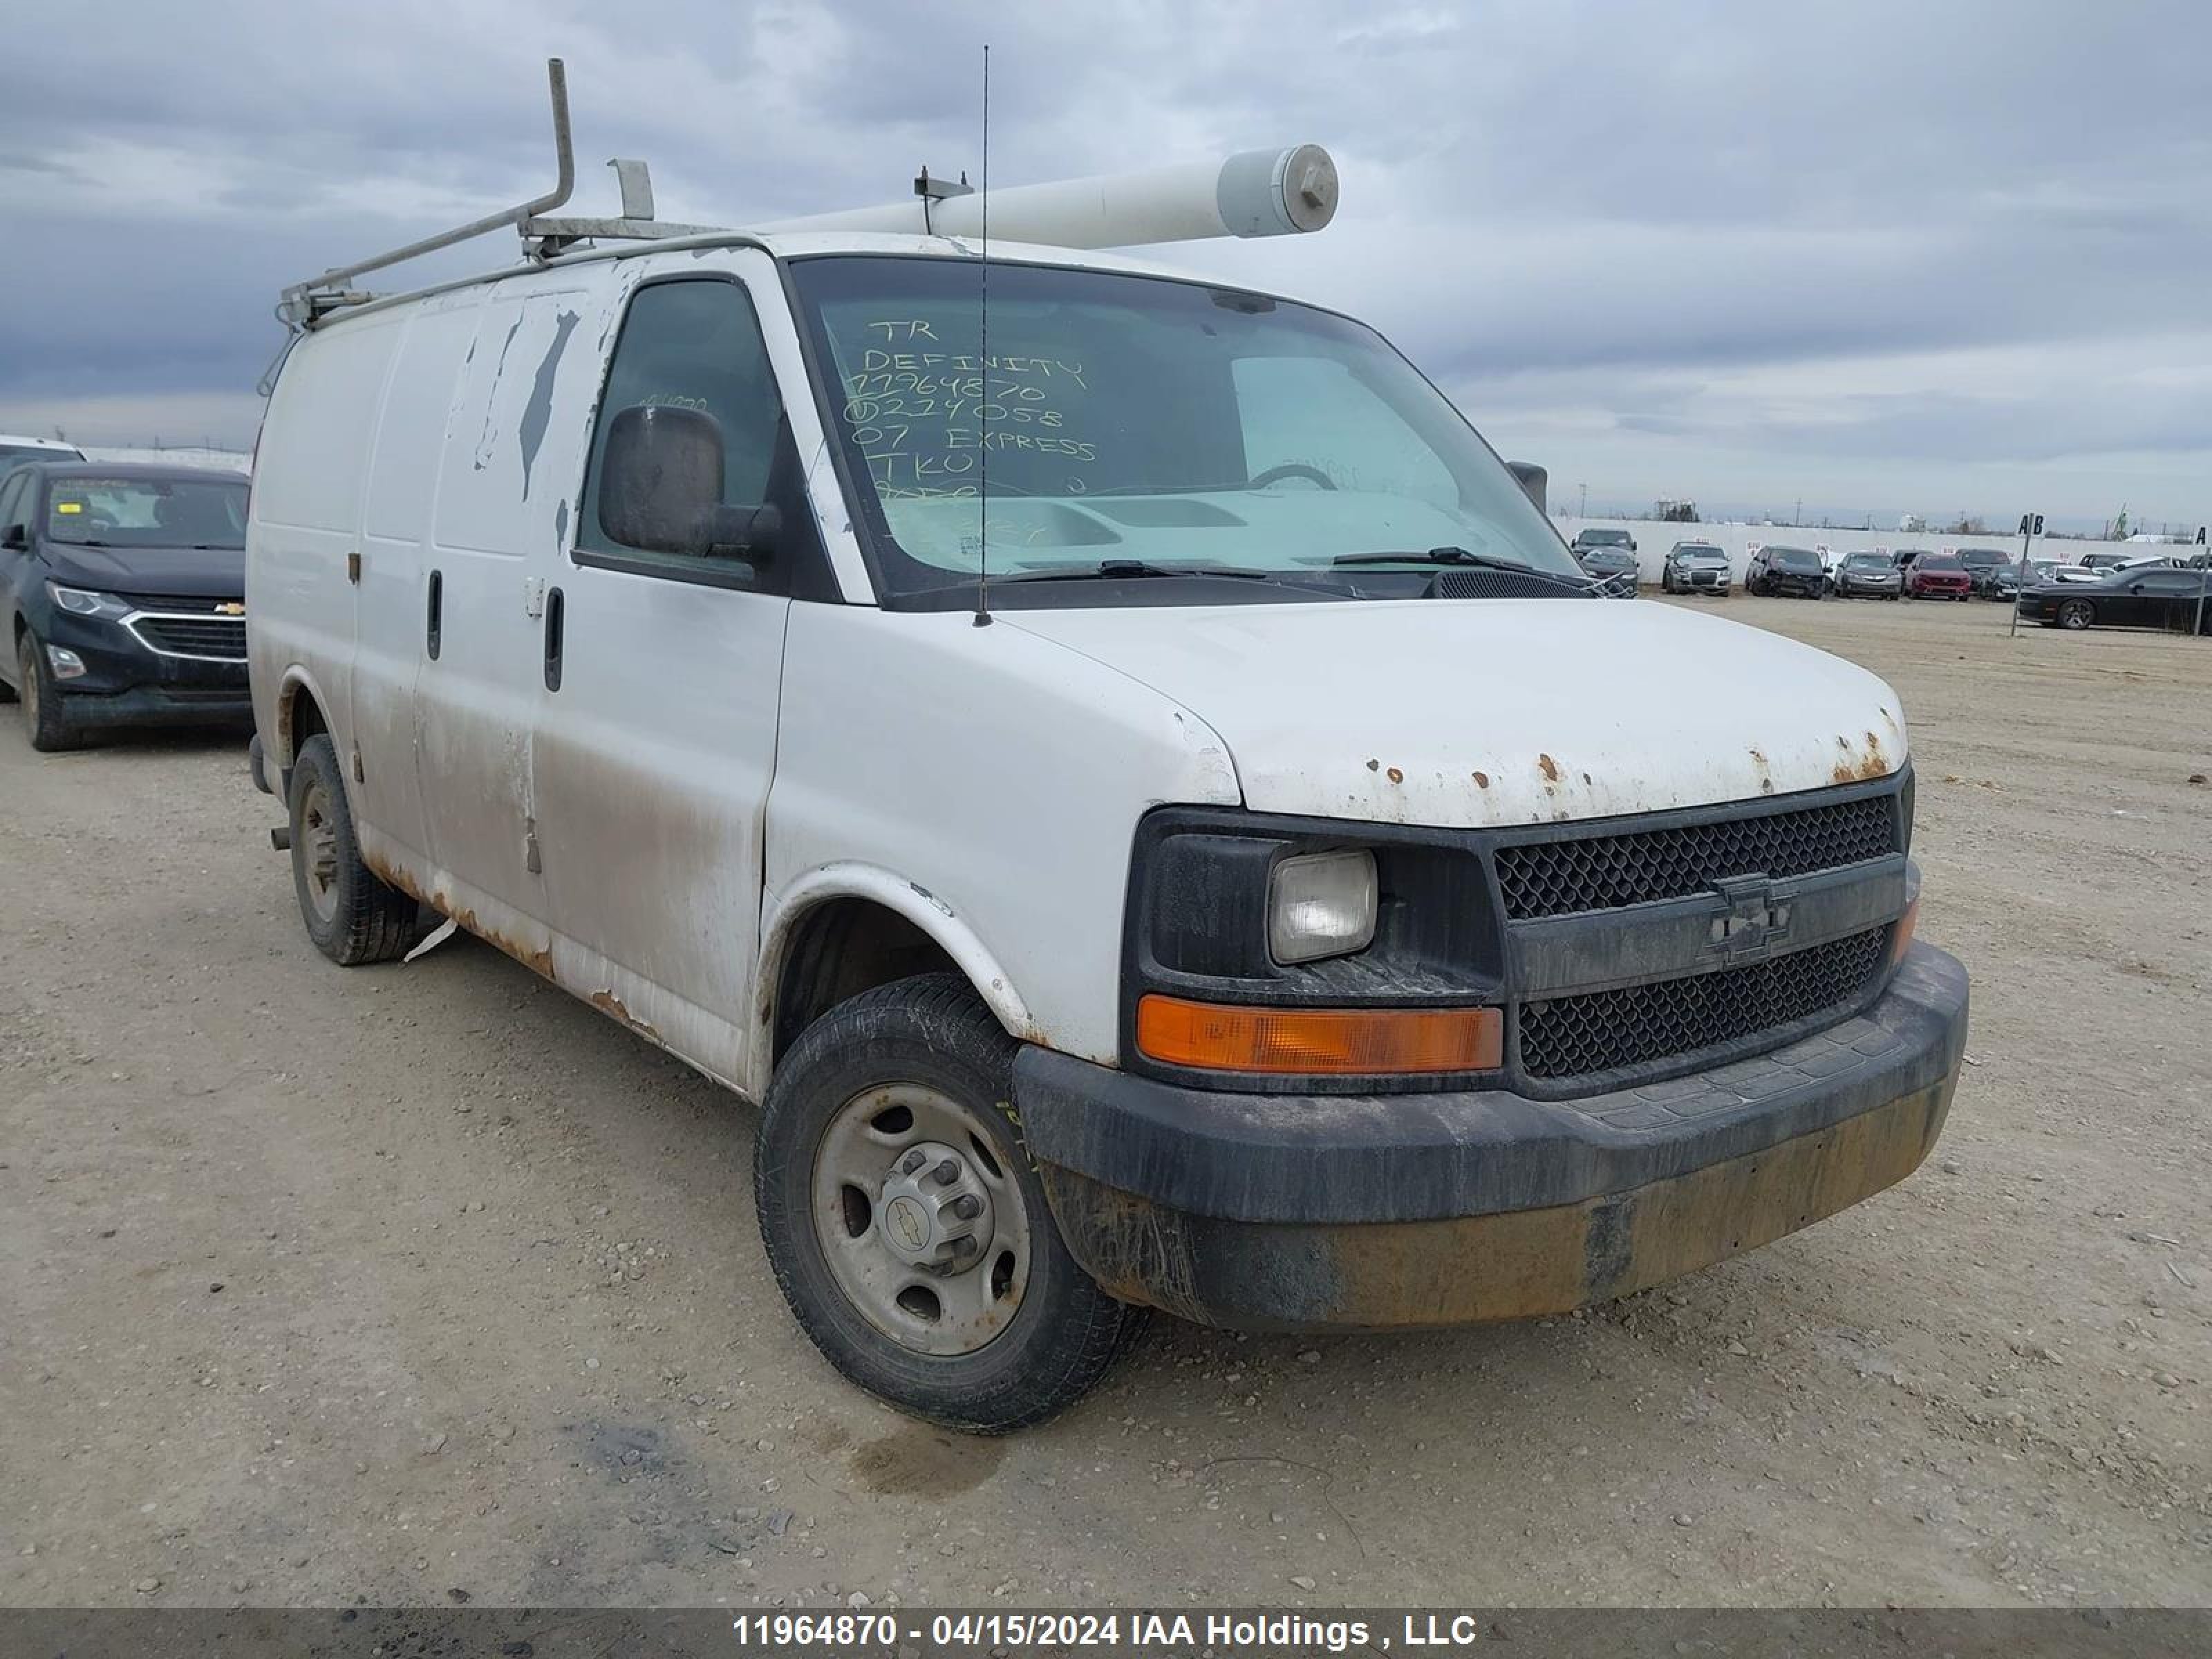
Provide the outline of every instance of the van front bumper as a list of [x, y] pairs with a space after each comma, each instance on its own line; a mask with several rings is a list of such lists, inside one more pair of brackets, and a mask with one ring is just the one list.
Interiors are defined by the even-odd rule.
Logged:
[[1881, 998], [1863, 1014], [1771, 1053], [1668, 1082], [1562, 1102], [1539, 1102], [1502, 1091], [1353, 1097], [1262, 1096], [1179, 1088], [1031, 1046], [1016, 1060], [1014, 1102], [1062, 1233], [1077, 1261], [1112, 1294], [1205, 1324], [1264, 1330], [1351, 1330], [1439, 1326], [1551, 1314], [1629, 1294], [1790, 1233], [1893, 1185], [1917, 1168], [1937, 1139], [1957, 1079], [1967, 1025], [1967, 976], [1948, 954], [1915, 944]]

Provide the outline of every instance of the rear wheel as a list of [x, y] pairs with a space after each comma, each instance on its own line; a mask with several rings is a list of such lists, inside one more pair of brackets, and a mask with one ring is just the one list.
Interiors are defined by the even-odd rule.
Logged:
[[391, 960], [405, 953], [413, 936], [419, 909], [411, 898], [382, 881], [362, 862], [334, 747], [327, 734], [318, 732], [300, 747], [292, 769], [289, 801], [295, 889], [307, 931], [319, 951], [343, 966]]
[[1017, 1044], [957, 975], [921, 975], [865, 993], [836, 1007], [807, 1029], [779, 1065], [761, 1115], [755, 1162], [756, 1202], [764, 1245], [779, 1284], [802, 1328], [839, 1372], [902, 1410], [964, 1431], [999, 1434], [1040, 1422], [1066, 1408], [1098, 1381], [1145, 1316], [1107, 1295], [1077, 1264], [1061, 1240], [1011, 1111], [1011, 1072]]
[[27, 627], [17, 644], [17, 686], [27, 733], [33, 749], [42, 752], [57, 752], [76, 747], [81, 738], [51, 672], [44, 647]]
[[2094, 623], [2094, 609], [2090, 602], [2081, 599], [2067, 599], [2061, 604], [2057, 615], [2057, 624], [2067, 630], [2076, 631], [2089, 629]]

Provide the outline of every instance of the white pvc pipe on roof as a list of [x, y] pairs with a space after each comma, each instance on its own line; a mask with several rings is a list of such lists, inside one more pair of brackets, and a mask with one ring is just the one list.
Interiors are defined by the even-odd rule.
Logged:
[[[1282, 149], [1240, 152], [1223, 160], [995, 190], [989, 203], [992, 238], [1084, 249], [1113, 248], [1229, 236], [1252, 237], [1306, 233], [1326, 227], [1336, 211], [1339, 187], [1335, 166], [1325, 149], [1306, 143]], [[864, 231], [977, 237], [982, 230], [981, 196], [966, 193], [926, 204], [921, 198], [750, 227], [756, 233]]]

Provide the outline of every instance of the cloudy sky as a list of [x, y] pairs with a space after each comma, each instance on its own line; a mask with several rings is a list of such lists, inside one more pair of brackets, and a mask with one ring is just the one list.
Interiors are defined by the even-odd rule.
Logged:
[[[1437, 378], [1502, 450], [1548, 464], [1556, 499], [1619, 508], [1680, 494], [1739, 511], [1979, 513], [2195, 523], [2212, 513], [2212, 14], [2202, 0], [1859, 0], [1832, 6], [1535, 0], [1395, 9], [1383, 4], [756, 4], [387, 0], [373, 8], [110, 0], [75, 25], [13, 31], [0, 142], [0, 430], [66, 430], [83, 442], [251, 442], [260, 410], [251, 386], [282, 339], [269, 309], [283, 283], [537, 192], [549, 172], [542, 59], [567, 58], [583, 182], [572, 211], [613, 211], [611, 154], [651, 160], [663, 218], [738, 223], [898, 197], [920, 162], [948, 173], [977, 162], [978, 46], [993, 43], [993, 181], [1012, 184], [1310, 139], [1333, 149], [1344, 179], [1340, 216], [1321, 236], [1171, 250], [1176, 263], [1324, 300], [1376, 323]], [[507, 261], [512, 241], [465, 256], [471, 270]]]

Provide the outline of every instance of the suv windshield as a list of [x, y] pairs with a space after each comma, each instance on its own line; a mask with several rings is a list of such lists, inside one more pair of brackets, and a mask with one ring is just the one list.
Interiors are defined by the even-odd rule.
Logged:
[[1817, 556], [1810, 551], [1796, 549], [1776, 548], [1769, 550], [1769, 562], [1776, 568], [1800, 573], [1818, 571], [1822, 568]]
[[1890, 560], [1887, 556], [1876, 553], [1859, 553], [1848, 556], [1844, 562], [1844, 568], [1856, 570], [1887, 570], [1892, 568]]
[[148, 548], [243, 548], [248, 486], [241, 480], [82, 477], [66, 476], [52, 479], [47, 489], [46, 534], [50, 540], [76, 544]]
[[1917, 568], [1923, 570], [1944, 571], [1958, 571], [1966, 568], [1959, 556], [1945, 554], [1926, 555], [1917, 561]]
[[[1294, 303], [1194, 283], [1048, 266], [990, 264], [988, 359], [979, 316], [980, 264], [939, 258], [847, 256], [796, 260], [789, 267], [818, 366], [881, 597], [964, 590], [973, 583], [986, 524], [991, 574], [1030, 579], [1096, 574], [1137, 562], [1170, 575], [1210, 570], [1286, 579], [1302, 591], [1420, 592], [1435, 577], [1430, 549], [1579, 578], [1578, 568], [1544, 514], [1453, 406], [1379, 336], [1346, 318]], [[1343, 555], [1407, 554], [1402, 574], [1388, 565], [1331, 569]], [[1022, 588], [1029, 602], [1058, 603], [1062, 584], [1035, 579]], [[1146, 581], [1146, 601], [1175, 603], [1185, 583]]]

